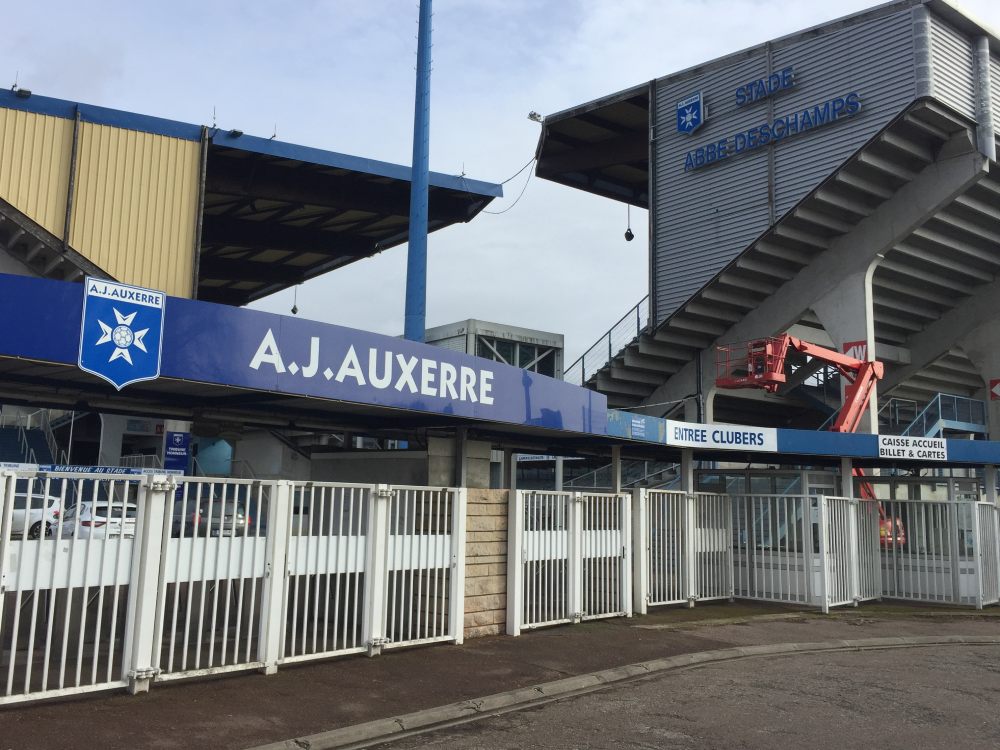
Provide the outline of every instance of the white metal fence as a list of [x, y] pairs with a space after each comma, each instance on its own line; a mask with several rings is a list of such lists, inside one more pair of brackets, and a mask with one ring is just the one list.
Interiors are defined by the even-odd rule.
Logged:
[[523, 629], [587, 619], [631, 614], [631, 508], [629, 495], [600, 493], [517, 491], [509, 506], [508, 607], [507, 632], [516, 635]]
[[255, 667], [271, 673], [282, 663], [438, 641], [463, 640], [465, 490], [450, 489], [168, 477], [5, 473], [0, 476], [0, 704], [112, 688], [148, 689], [149, 683]]
[[714, 598], [739, 598], [818, 607], [823, 610], [883, 598], [977, 606], [1000, 603], [1000, 512], [993, 504], [968, 502], [884, 501], [825, 496], [789, 495], [728, 495], [638, 490], [634, 494], [634, 611], [645, 612], [648, 606], [688, 603]]
[[883, 596], [914, 601], [982, 606], [1000, 601], [998, 550], [997, 507], [987, 502], [882, 501], [883, 515], [881, 546], [881, 572]]

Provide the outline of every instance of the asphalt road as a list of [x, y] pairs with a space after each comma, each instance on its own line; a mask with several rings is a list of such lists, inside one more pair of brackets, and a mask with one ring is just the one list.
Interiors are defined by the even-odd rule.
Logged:
[[748, 659], [667, 674], [379, 746], [387, 750], [430, 748], [437, 750], [497, 750], [541, 748], [560, 750], [611, 748], [655, 750], [722, 748], [729, 750], [748, 748], [808, 748], [814, 750], [857, 748], [931, 750], [935, 748], [994, 749], [1000, 747], [1000, 648], [993, 646], [947, 646], [879, 651], [802, 654], [766, 659]]

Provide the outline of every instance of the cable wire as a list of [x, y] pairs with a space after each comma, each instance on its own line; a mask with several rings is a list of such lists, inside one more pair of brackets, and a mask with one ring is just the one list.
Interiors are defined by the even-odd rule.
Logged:
[[523, 166], [513, 175], [499, 184], [503, 185], [506, 184], [521, 174], [525, 169], [531, 165], [537, 160], [534, 156]]
[[[520, 192], [515, 200], [512, 204], [501, 210], [497, 211], [489, 211], [484, 209], [482, 213], [497, 215], [503, 214], [512, 209], [518, 203], [525, 193], [528, 185], [530, 183], [533, 172], [529, 172], [524, 184]], [[518, 174], [535, 161], [533, 159], [521, 169]]]

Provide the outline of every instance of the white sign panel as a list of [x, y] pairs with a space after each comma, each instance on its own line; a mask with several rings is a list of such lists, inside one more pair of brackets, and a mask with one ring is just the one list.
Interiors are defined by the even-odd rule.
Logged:
[[878, 435], [879, 458], [896, 459], [908, 459], [938, 461], [948, 461], [947, 440], [938, 438], [912, 437]]
[[667, 420], [667, 444], [673, 446], [730, 450], [777, 452], [777, 429], [751, 426], [720, 424], [698, 424]]

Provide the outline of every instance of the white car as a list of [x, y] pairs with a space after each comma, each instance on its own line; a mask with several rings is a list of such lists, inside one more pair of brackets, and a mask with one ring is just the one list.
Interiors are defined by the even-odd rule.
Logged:
[[95, 501], [84, 501], [67, 509], [63, 517], [61, 534], [63, 538], [95, 539], [134, 538], [137, 508], [133, 502], [124, 503], [120, 500], [114, 500], [110, 503], [105, 499]]
[[10, 534], [13, 539], [37, 539], [50, 536], [54, 531], [59, 518], [60, 498], [33, 492], [26, 487], [22, 491], [18, 487], [13, 497], [13, 509], [11, 515], [11, 523]]

